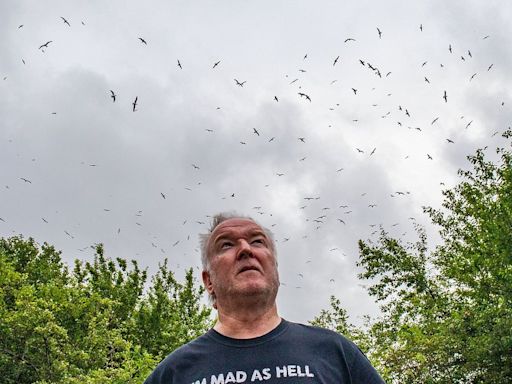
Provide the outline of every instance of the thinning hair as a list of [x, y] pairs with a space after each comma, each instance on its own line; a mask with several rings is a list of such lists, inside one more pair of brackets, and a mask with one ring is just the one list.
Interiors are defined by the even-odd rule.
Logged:
[[202, 267], [204, 271], [209, 271], [210, 266], [209, 243], [212, 234], [217, 226], [223, 222], [230, 219], [245, 219], [253, 221], [256, 224], [261, 227], [268, 239], [270, 244], [270, 248], [277, 261], [277, 256], [274, 237], [273, 233], [268, 229], [259, 224], [256, 220], [246, 215], [241, 215], [234, 212], [222, 212], [213, 216], [211, 225], [208, 233], [204, 234], [199, 234], [200, 241], [201, 255]]

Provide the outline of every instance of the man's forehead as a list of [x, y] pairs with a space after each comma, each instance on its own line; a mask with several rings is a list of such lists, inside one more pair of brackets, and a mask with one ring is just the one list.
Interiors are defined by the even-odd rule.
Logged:
[[263, 228], [256, 223], [252, 220], [247, 218], [231, 218], [224, 221], [217, 226], [214, 230], [212, 234], [214, 236], [219, 234], [223, 232], [228, 232], [231, 230], [258, 230], [263, 232]]

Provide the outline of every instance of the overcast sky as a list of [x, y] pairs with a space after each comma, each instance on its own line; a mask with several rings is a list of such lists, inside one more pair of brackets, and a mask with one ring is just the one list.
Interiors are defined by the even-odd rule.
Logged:
[[438, 238], [421, 206], [441, 206], [441, 189], [455, 185], [457, 169], [469, 167], [465, 157], [481, 147], [495, 148], [502, 141], [500, 134], [511, 124], [512, 4], [508, 1], [154, 1], [21, 1], [0, 1], [0, 236], [20, 234], [53, 244], [70, 264], [74, 259], [93, 260], [92, 244], [104, 243], [107, 256], [135, 259], [152, 274], [165, 258], [180, 277], [190, 265], [199, 273], [198, 234], [206, 232], [211, 214], [233, 210], [253, 217], [275, 233], [282, 284], [278, 299], [281, 315], [289, 320], [307, 322], [328, 306], [330, 294], [339, 297], [354, 323], [361, 323], [363, 314], [377, 315], [377, 309], [357, 278], [358, 240], [376, 239], [379, 226], [408, 242], [416, 240], [412, 223], [426, 224], [431, 246]]

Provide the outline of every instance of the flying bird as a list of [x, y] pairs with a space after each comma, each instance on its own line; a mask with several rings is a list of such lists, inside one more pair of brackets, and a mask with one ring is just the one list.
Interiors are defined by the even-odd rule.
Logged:
[[52, 41], [47, 41], [47, 42], [41, 45], [41, 47], [40, 45], [38, 49], [42, 49], [44, 46], [44, 48], [48, 48], [48, 46], [51, 42], [52, 44]]
[[304, 97], [310, 102], [311, 102], [311, 100], [310, 96], [304, 93], [299, 92], [299, 94], [298, 92], [299, 96]]
[[337, 56], [334, 61], [333, 64], [334, 67], [338, 61], [340, 56]]
[[31, 183], [29, 184], [33, 183], [28, 179], [21, 177], [20, 178], [21, 180], [27, 183]]
[[182, 66], [179, 59], [178, 58], [177, 63], [178, 66], [181, 70], [182, 68]]
[[253, 132], [258, 136], [260, 136], [260, 135], [256, 128], [253, 128]]
[[143, 44], [147, 45], [147, 43], [144, 38], [140, 37], [138, 38]]
[[274, 96], [274, 99], [277, 103], [279, 101], [277, 96]]
[[220, 64], [220, 61], [216, 61], [218, 62], [215, 62], [212, 68], [214, 68]]
[[443, 99], [445, 100], [445, 104], [447, 101], [447, 94], [445, 90], [444, 92]]
[[376, 29], [377, 29], [379, 37], [380, 40], [382, 35], [382, 34], [381, 30], [377, 27]]
[[133, 108], [133, 112], [137, 111], [136, 110], [137, 103], [138, 99], [138, 96], [136, 96], [136, 97], [133, 103], [132, 102]]
[[346, 43], [350, 41], [357, 41], [353, 38], [348, 38], [346, 39], [345, 39], [344, 43]]
[[245, 81], [241, 82], [239, 81], [235, 78], [234, 80], [238, 86], [243, 87], [243, 85], [247, 82]]
[[61, 17], [61, 18], [65, 24], [68, 24], [66, 25], [70, 26], [70, 23], [63, 17]]
[[113, 90], [110, 90], [111, 94], [111, 99], [112, 97], [114, 103], [116, 100], [116, 95]]

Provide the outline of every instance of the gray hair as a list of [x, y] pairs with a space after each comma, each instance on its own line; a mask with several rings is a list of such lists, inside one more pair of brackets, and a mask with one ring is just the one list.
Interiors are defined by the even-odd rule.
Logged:
[[199, 235], [200, 241], [201, 255], [202, 267], [204, 271], [209, 271], [210, 265], [210, 261], [208, 252], [210, 247], [208, 247], [211, 236], [216, 227], [226, 220], [233, 219], [245, 219], [253, 221], [256, 224], [261, 227], [270, 242], [270, 247], [273, 254], [277, 261], [277, 256], [275, 242], [273, 233], [268, 229], [260, 225], [257, 221], [250, 217], [245, 215], [241, 215], [234, 212], [223, 212], [217, 214], [213, 216], [211, 225], [208, 233]]

